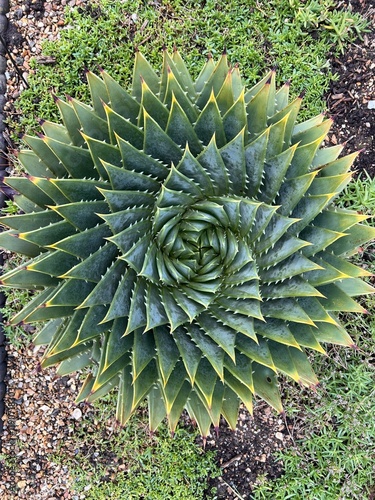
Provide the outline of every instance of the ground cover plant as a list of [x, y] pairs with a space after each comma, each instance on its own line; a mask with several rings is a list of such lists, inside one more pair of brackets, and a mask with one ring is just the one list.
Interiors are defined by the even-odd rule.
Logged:
[[[85, 61], [86, 64], [84, 65], [88, 66], [87, 61]], [[62, 91], [58, 92], [61, 93], [61, 92]], [[91, 21], [90, 20], [90, 22], [91, 22]], [[39, 114], [39, 113], [38, 112], [38, 114]]]

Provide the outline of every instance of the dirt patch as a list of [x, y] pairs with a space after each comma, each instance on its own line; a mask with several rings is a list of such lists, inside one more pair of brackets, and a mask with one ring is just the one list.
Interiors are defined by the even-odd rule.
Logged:
[[375, 31], [373, 27], [375, 23], [375, 2], [366, 0], [355, 0], [350, 2], [354, 12], [358, 12], [371, 22], [371, 31], [365, 34], [362, 41], [360, 40], [350, 46], [346, 52], [340, 57], [333, 57], [331, 61], [333, 72], [337, 74], [339, 80], [332, 82], [326, 97], [329, 112], [335, 119], [331, 132], [330, 139], [331, 144], [337, 144], [347, 141], [346, 153], [363, 150], [362, 154], [358, 158], [354, 166], [358, 175], [365, 170], [371, 178], [375, 178]]

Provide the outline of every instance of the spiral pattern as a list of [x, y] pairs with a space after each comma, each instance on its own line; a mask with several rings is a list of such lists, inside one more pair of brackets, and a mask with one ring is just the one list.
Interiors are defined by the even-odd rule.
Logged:
[[212, 422], [217, 428], [221, 413], [234, 428], [240, 400], [251, 410], [254, 393], [282, 412], [275, 374], [282, 372], [305, 386], [318, 384], [305, 352], [306, 348], [324, 352], [321, 343], [353, 344], [334, 313], [338, 311], [364, 311], [351, 297], [374, 290], [359, 278], [368, 274], [342, 258], [361, 242], [374, 236], [374, 230], [359, 223], [366, 217], [332, 207], [331, 200], [350, 180], [349, 168], [356, 155], [338, 158], [342, 147], [320, 148], [331, 122], [322, 115], [301, 123], [295, 123], [302, 96], [288, 104], [289, 84], [276, 91], [273, 71], [246, 93], [237, 66], [230, 68], [225, 53], [216, 65], [210, 57], [194, 83], [177, 51], [165, 52], [161, 79], [137, 52], [131, 96], [103, 71], [100, 77], [87, 73], [94, 108], [73, 99], [55, 99], [65, 125], [42, 122], [43, 135], [23, 138], [30, 148], [18, 156], [29, 177], [11, 178], [6, 182], [20, 193], [16, 201], [25, 214], [1, 218], [10, 230], [0, 235], [1, 245], [31, 257], [29, 262], [4, 276], [2, 285], [39, 289], [28, 306], [13, 319], [13, 323], [48, 321], [34, 342], [48, 345], [41, 366], [59, 365], [59, 374], [85, 368], [89, 371], [77, 401], [92, 401], [118, 387], [117, 418], [123, 425], [144, 398], [148, 397], [151, 429], [155, 429], [166, 415], [172, 433], [184, 408], [196, 419], [204, 437]]

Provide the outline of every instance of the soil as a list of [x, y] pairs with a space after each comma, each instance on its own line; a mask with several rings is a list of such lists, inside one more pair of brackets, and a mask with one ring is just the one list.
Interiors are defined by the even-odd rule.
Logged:
[[359, 12], [368, 19], [372, 28], [363, 36], [363, 40], [358, 40], [349, 47], [345, 54], [340, 57], [332, 57], [331, 64], [333, 72], [337, 74], [339, 80], [332, 82], [326, 97], [328, 112], [335, 119], [331, 130], [330, 139], [331, 145], [347, 142], [346, 153], [363, 150], [355, 162], [354, 169], [358, 175], [367, 173], [371, 178], [375, 178], [375, 28], [375, 0], [350, 0], [350, 4], [354, 12]]
[[[0, 493], [5, 500], [20, 498], [44, 499], [80, 498], [71, 493], [69, 486], [69, 474], [65, 467], [49, 461], [48, 456], [60, 450], [61, 454], [74, 455], [72, 436], [82, 417], [87, 415], [88, 409], [82, 405], [76, 406], [71, 403], [76, 393], [78, 381], [76, 376], [55, 379], [54, 369], [38, 372], [36, 352], [31, 349], [8, 345], [8, 385], [2, 454], [7, 457], [8, 466], [3, 466]], [[368, 174], [371, 178], [375, 178], [375, 110], [372, 103], [375, 99], [375, 7], [374, 0], [351, 0], [347, 2], [340, 2], [367, 17], [372, 24], [372, 28], [361, 40], [357, 40], [342, 56], [331, 58], [332, 67], [338, 78], [331, 86], [326, 96], [328, 114], [334, 116], [335, 120], [328, 141], [331, 145], [347, 141], [346, 153], [364, 149], [354, 167], [358, 175]], [[210, 487], [217, 486], [217, 498], [231, 500], [238, 498], [249, 499], [254, 485], [263, 475], [270, 479], [278, 478], [283, 472], [283, 463], [277, 460], [277, 452], [294, 444], [294, 439], [300, 437], [301, 428], [297, 431], [293, 421], [277, 415], [265, 404], [257, 403], [252, 416], [242, 407], [236, 431], [230, 431], [223, 421], [218, 435], [208, 436], [206, 449], [216, 450], [218, 464], [223, 472], [219, 478], [210, 480]], [[45, 7], [50, 8], [52, 2], [36, 1], [24, 1], [24, 13], [14, 12], [14, 21], [20, 15], [32, 16], [36, 19], [42, 19]], [[19, 33], [11, 22], [11, 30], [8, 35], [8, 45], [26, 53], [25, 66], [20, 71], [27, 71], [28, 58], [26, 37]], [[10, 66], [10, 76], [16, 82], [17, 76]], [[94, 453], [96, 444], [92, 444], [90, 453]], [[295, 415], [294, 419], [300, 421], [302, 415]], [[56, 0], [53, 4], [60, 7], [60, 1]], [[113, 430], [108, 426], [108, 438]], [[62, 0], [61, 5], [68, 4]]]

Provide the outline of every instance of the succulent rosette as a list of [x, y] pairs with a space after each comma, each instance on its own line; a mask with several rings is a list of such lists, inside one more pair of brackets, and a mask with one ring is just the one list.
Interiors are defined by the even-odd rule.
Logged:
[[338, 311], [365, 311], [352, 297], [375, 291], [360, 278], [369, 274], [346, 260], [358, 245], [374, 236], [374, 229], [360, 223], [367, 217], [335, 207], [331, 202], [350, 180], [349, 168], [357, 154], [338, 158], [343, 146], [321, 147], [332, 122], [322, 114], [307, 121], [297, 122], [302, 95], [289, 103], [289, 83], [276, 91], [274, 70], [248, 91], [241, 82], [238, 66], [230, 67], [225, 52], [216, 65], [210, 56], [194, 83], [178, 51], [165, 51], [161, 77], [137, 51], [131, 95], [102, 70], [100, 77], [87, 73], [93, 107], [73, 99], [55, 98], [64, 125], [44, 121], [39, 137], [23, 137], [29, 148], [18, 153], [27, 176], [5, 180], [19, 194], [15, 199], [23, 214], [0, 219], [9, 230], [0, 235], [1, 246], [29, 257], [29, 261], [2, 277], [2, 285], [36, 290], [31, 301], [11, 322], [47, 322], [35, 338], [36, 344], [47, 344], [42, 367], [58, 364], [59, 375], [86, 368], [87, 376], [77, 400], [91, 402], [113, 390], [117, 391], [117, 419], [123, 425], [147, 396], [152, 431], [166, 417], [173, 433], [184, 407], [197, 422], [204, 438], [222, 416], [235, 428], [240, 401], [251, 411], [254, 394], [282, 412], [276, 374], [281, 373], [308, 387], [319, 383], [306, 356], [309, 349], [324, 353], [323, 343], [354, 345], [337, 317]]

